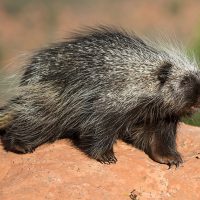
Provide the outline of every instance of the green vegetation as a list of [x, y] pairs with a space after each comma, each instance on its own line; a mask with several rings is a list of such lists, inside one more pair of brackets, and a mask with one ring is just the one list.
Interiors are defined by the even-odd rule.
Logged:
[[196, 32], [196, 36], [192, 44], [191, 48], [194, 52], [198, 60], [200, 60], [200, 25], [199, 23], [199, 27], [198, 27]]
[[33, 1], [34, 0], [30, 1], [32, 0], [19, 0], [15, 1], [11, 0], [4, 0], [2, 3], [4, 8], [9, 14], [14, 15], [18, 14], [26, 5]]
[[[197, 36], [194, 41], [191, 47], [191, 48], [193, 51], [197, 59], [197, 61], [200, 61], [200, 27], [198, 31], [197, 29]], [[197, 113], [190, 118], [184, 118], [183, 121], [184, 122], [188, 124], [196, 126], [200, 126], [200, 112], [198, 113]], [[199, 66], [200, 68], [200, 64], [199, 62]]]
[[169, 0], [167, 7], [166, 7], [169, 12], [174, 15], [177, 15], [180, 11], [183, 4], [183, 1], [181, 0], [171, 0], [170, 2]]
[[4, 55], [4, 53], [2, 45], [0, 43], [0, 67], [1, 69], [1, 65]]
[[[2, 4], [5, 10], [11, 15], [15, 16], [21, 12], [22, 12], [25, 7], [30, 4], [34, 6], [35, 5], [40, 5], [42, 4], [46, 6], [44, 7], [50, 8], [55, 7], [54, 11], [56, 8], [55, 4], [56, 5], [61, 5], [59, 6], [68, 5], [79, 7], [80, 5], [81, 7], [86, 6], [90, 4], [94, 4], [95, 3], [91, 0], [61, 0], [57, 1], [53, 0], [17, 0], [3, 0]], [[51, 12], [52, 10], [53, 9], [48, 10]]]
[[191, 118], [183, 118], [185, 119], [181, 120], [187, 124], [189, 124], [195, 126], [200, 126], [200, 113], [198, 113], [194, 114]]

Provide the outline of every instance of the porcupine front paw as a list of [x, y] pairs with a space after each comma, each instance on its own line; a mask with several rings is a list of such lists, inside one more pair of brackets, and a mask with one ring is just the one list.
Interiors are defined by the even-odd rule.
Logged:
[[160, 155], [159, 153], [153, 152], [150, 156], [152, 159], [162, 164], [167, 164], [169, 166], [169, 170], [172, 166], [175, 166], [176, 168], [180, 166], [183, 162], [182, 158], [181, 157], [180, 153], [176, 152], [171, 153], [164, 155]]

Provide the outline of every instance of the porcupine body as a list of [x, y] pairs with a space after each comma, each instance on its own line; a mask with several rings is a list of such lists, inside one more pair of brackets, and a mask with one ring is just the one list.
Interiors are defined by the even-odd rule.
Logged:
[[[104, 163], [113, 163], [117, 161], [113, 151], [113, 146], [117, 139], [121, 139], [144, 151], [154, 160], [161, 163], [178, 166], [182, 161], [180, 154], [176, 151], [176, 129], [181, 117], [192, 113], [200, 105], [200, 73], [195, 61], [189, 59], [185, 53], [175, 48], [168, 48], [158, 44], [143, 40], [133, 34], [129, 34], [121, 30], [103, 27], [91, 30], [83, 34], [78, 34], [69, 40], [52, 45], [36, 52], [25, 67], [25, 72], [20, 82], [18, 95], [10, 100], [4, 110], [4, 114], [0, 122], [0, 126], [6, 130], [2, 138], [3, 143], [6, 150], [24, 153], [31, 152], [38, 146], [47, 142], [52, 142], [63, 137], [71, 137], [76, 145], [88, 155]], [[6, 123], [1, 125], [2, 120]]]

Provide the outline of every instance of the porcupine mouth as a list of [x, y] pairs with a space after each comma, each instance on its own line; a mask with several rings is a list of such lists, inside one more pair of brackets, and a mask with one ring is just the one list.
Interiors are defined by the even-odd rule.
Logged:
[[199, 112], [200, 110], [200, 105], [197, 106], [196, 104], [195, 106], [191, 106], [191, 108], [190, 108], [192, 112], [192, 113]]
[[200, 102], [199, 101], [194, 104], [190, 106], [190, 111], [193, 113], [195, 113], [200, 111]]
[[195, 113], [200, 112], [200, 104], [197, 104], [193, 105], [189, 107], [188, 107], [184, 110], [182, 114], [184, 115], [182, 116], [191, 116]]

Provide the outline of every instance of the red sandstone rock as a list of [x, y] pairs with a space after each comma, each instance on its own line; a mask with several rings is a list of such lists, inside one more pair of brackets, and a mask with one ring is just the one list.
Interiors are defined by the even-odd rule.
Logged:
[[116, 165], [103, 165], [94, 160], [90, 159], [71, 145], [69, 141], [64, 140], [58, 141], [53, 144], [47, 144], [39, 147], [33, 154], [19, 155], [9, 152], [5, 152], [1, 146], [0, 153], [0, 200], [42, 200], [46, 199], [53, 200], [122, 200], [131, 199], [139, 200], [152, 199], [200, 200], [200, 194], [200, 128], [190, 126], [182, 124], [179, 130], [178, 150], [182, 153], [184, 161], [184, 165], [176, 169], [173, 168], [169, 170], [167, 166], [159, 164], [153, 161], [144, 153], [122, 142], [118, 142], [114, 148], [118, 161]]

